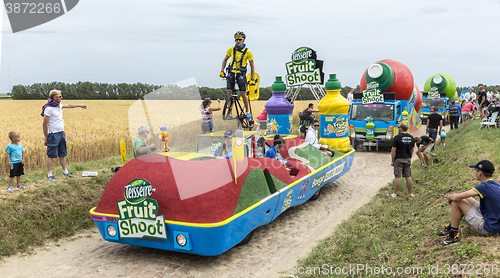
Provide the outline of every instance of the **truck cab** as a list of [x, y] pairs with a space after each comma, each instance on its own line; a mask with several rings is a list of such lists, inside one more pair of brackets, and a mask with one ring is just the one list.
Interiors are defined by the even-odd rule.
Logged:
[[434, 107], [439, 109], [438, 112], [443, 118], [443, 125], [449, 123], [449, 115], [448, 110], [450, 102], [448, 97], [446, 97], [446, 93], [440, 93], [440, 98], [429, 98], [427, 92], [422, 92], [422, 104], [420, 110], [420, 117], [422, 120], [422, 124], [426, 124], [428, 117], [431, 113], [431, 109]]
[[[383, 92], [384, 101], [380, 102], [363, 104], [362, 100], [362, 93], [355, 93], [353, 97], [353, 101], [350, 107], [349, 116], [349, 135], [351, 144], [355, 150], [357, 146], [369, 147], [371, 149], [373, 146], [377, 151], [379, 147], [391, 147], [393, 137], [399, 133], [397, 127], [404, 117], [403, 112], [407, 111], [408, 115], [406, 121], [410, 119], [413, 107], [407, 107], [410, 105], [408, 101], [395, 99], [396, 94], [392, 92]], [[366, 125], [371, 116], [375, 127], [374, 139], [366, 139]]]

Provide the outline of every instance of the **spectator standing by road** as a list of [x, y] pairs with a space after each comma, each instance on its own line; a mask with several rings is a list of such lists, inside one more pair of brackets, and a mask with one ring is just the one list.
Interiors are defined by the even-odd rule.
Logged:
[[456, 105], [459, 110], [459, 116], [458, 114], [459, 122], [460, 123], [462, 123], [461, 110], [462, 110], [463, 100], [462, 103], [460, 101], [456, 101]]
[[16, 131], [11, 131], [8, 135], [11, 142], [7, 147], [5, 151], [7, 156], [7, 160], [9, 161], [10, 171], [7, 191], [13, 191], [14, 189], [12, 185], [13, 180], [15, 176], [17, 181], [16, 187], [22, 189], [26, 188], [20, 182], [21, 175], [24, 175], [25, 153], [25, 149], [20, 143], [20, 133]]
[[478, 101], [478, 105], [481, 119], [485, 118], [484, 117], [484, 109], [488, 106], [487, 93], [483, 88], [483, 86], [479, 86], [479, 93], [477, 101]]
[[397, 197], [397, 192], [400, 186], [401, 176], [405, 177], [408, 191], [411, 197], [413, 197], [412, 190], [411, 167], [411, 160], [415, 143], [415, 140], [413, 136], [407, 133], [408, 127], [407, 123], [400, 123], [398, 129], [399, 127], [399, 134], [393, 138], [392, 144], [391, 155], [392, 160], [391, 164], [394, 168], [394, 174], [395, 176], [393, 192], [391, 195], [393, 198]]
[[350, 89], [350, 90], [347, 96], [347, 100], [349, 101], [349, 104], [352, 104], [353, 100], [353, 97], [354, 89]]
[[474, 107], [473, 102], [474, 101], [470, 100], [462, 106], [462, 118], [463, 126], [465, 129], [467, 119], [471, 118], [470, 119], [470, 123], [472, 123], [473, 117], [473, 113]]
[[[435, 143], [438, 132], [441, 133], [442, 127], [442, 116], [437, 113], [438, 109], [439, 108], [433, 107], [431, 111], [432, 113], [429, 115], [427, 123], [426, 134], [427, 134], [432, 138]], [[434, 149], [434, 145], [432, 149], [431, 151], [435, 150]], [[438, 129], [439, 126], [439, 131]]]
[[[440, 246], [447, 246], [459, 242], [458, 231], [460, 222], [463, 218], [463, 221], [482, 236], [486, 236], [492, 234], [500, 233], [500, 183], [493, 181], [492, 176], [495, 170], [494, 166], [489, 160], [483, 160], [474, 165], [468, 167], [475, 169], [474, 176], [480, 183], [472, 189], [458, 194], [451, 194], [447, 197], [447, 201], [450, 206], [451, 214], [451, 219], [450, 224], [446, 225], [443, 231], [437, 233], [435, 235], [446, 238], [441, 242], [435, 245]], [[479, 196], [480, 202], [477, 201], [472, 197]]]
[[472, 87], [471, 89], [470, 87], [468, 92], [464, 94], [462, 101], [464, 100], [468, 102], [470, 99], [470, 93], [472, 89]]
[[467, 90], [469, 90], [464, 96], [464, 98], [467, 102], [471, 100], [476, 100], [476, 93], [475, 93], [473, 88], [471, 87]]
[[492, 102], [493, 94], [492, 92], [488, 91], [487, 92], [487, 100], [488, 104]]
[[67, 170], [66, 158], [67, 152], [66, 140], [64, 130], [64, 124], [62, 108], [75, 108], [79, 107], [85, 109], [87, 108], [85, 104], [62, 104], [62, 93], [58, 90], [52, 90], [49, 94], [49, 98], [46, 104], [42, 107], [43, 125], [43, 131], [45, 138], [44, 145], [47, 146], [47, 155], [48, 157], [46, 162], [48, 174], [46, 178], [50, 181], [55, 182], [55, 178], [52, 173], [52, 165], [53, 159], [59, 157], [59, 161], [63, 169], [63, 174], [68, 177], [72, 178], [76, 177]]
[[458, 129], [458, 125], [460, 112], [460, 108], [455, 105], [455, 101], [452, 101], [450, 108], [449, 106], [450, 124], [450, 129], [453, 129], [455, 126], [455, 129]]
[[202, 117], [202, 125], [201, 123], [202, 134], [207, 134], [205, 133], [213, 132], [214, 128], [213, 125], [213, 111], [217, 111], [221, 110], [221, 103], [220, 99], [217, 99], [219, 106], [217, 107], [211, 107], [212, 102], [209, 98], [205, 98], [202, 102], [199, 109], [201, 113]]

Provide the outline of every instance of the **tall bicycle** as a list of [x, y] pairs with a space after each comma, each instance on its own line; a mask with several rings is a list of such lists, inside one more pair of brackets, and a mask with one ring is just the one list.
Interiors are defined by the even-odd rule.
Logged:
[[[229, 80], [235, 85], [231, 95], [227, 96], [223, 109], [222, 114], [222, 118], [225, 120], [239, 120], [242, 129], [252, 129], [254, 122], [252, 118], [250, 121], [247, 118], [244, 105], [240, 101], [240, 97], [239, 92], [236, 88], [237, 81], [236, 78], [236, 73], [234, 80]], [[257, 86], [258, 82], [258, 78], [257, 76], [255, 82], [251, 84], [248, 80], [245, 84], [245, 92], [248, 98], [250, 90], [252, 86]], [[252, 114], [252, 110], [249, 97], [248, 103], [249, 109], [250, 114]], [[227, 77], [224, 78], [227, 80]]]

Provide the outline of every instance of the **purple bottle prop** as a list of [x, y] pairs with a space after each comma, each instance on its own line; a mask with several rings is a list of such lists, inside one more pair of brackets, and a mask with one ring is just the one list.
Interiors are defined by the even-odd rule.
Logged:
[[272, 86], [272, 97], [266, 102], [265, 106], [267, 113], [267, 122], [268, 130], [267, 134], [293, 134], [292, 125], [293, 121], [292, 120], [294, 105], [289, 103], [289, 101], [285, 98], [286, 88], [286, 84], [282, 80], [282, 76], [276, 76], [276, 79]]

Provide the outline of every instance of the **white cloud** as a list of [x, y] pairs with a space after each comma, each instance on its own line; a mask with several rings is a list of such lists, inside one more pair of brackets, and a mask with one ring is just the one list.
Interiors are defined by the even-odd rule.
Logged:
[[11, 85], [58, 81], [67, 82], [89, 81], [113, 83], [144, 83], [164, 85], [195, 76], [198, 86], [225, 87], [225, 82], [217, 77], [225, 51], [234, 43], [232, 37], [235, 31], [242, 30], [247, 34], [247, 45], [254, 55], [256, 68], [261, 76], [261, 86], [271, 86], [275, 75], [285, 75], [285, 63], [289, 61], [291, 53], [298, 47], [309, 46], [316, 50], [320, 59], [325, 61], [324, 68], [325, 74], [336, 72], [343, 85], [357, 86], [366, 67], [379, 60], [389, 58], [405, 63], [412, 71], [416, 84], [422, 87], [428, 77], [438, 72], [444, 72], [455, 78], [459, 86], [475, 85], [479, 83], [498, 84], [496, 68], [500, 61], [497, 48], [500, 43], [497, 34], [499, 1], [478, 1], [473, 4], [463, 1], [372, 1], [364, 0], [342, 1], [263, 1], [218, 3], [203, 1], [177, 1], [83, 0], [67, 14], [48, 23], [20, 33], [12, 34], [5, 11], [0, 74], [0, 93], [9, 91]]

